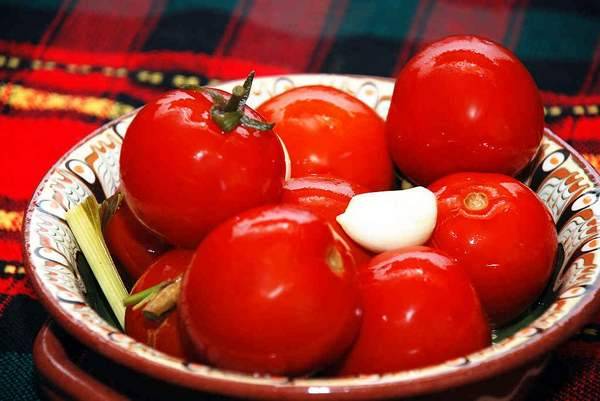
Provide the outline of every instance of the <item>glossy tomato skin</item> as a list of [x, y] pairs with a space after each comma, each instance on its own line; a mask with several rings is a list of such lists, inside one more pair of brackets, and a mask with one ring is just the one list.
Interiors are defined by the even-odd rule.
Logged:
[[124, 269], [129, 279], [137, 280], [156, 259], [170, 247], [167, 244], [144, 226], [137, 219], [132, 213], [125, 202], [121, 202], [121, 204], [115, 213], [108, 221], [104, 229], [104, 236], [111, 255], [117, 259], [120, 267]]
[[334, 362], [348, 349], [354, 339], [360, 324], [360, 312], [354, 267], [351, 256], [333, 235], [327, 223], [308, 210], [292, 205], [276, 205], [249, 210], [225, 222], [210, 233], [197, 249], [191, 267], [184, 277], [180, 302], [182, 322], [197, 352], [217, 367], [242, 371], [286, 375], [298, 375], [313, 372]]
[[339, 375], [386, 373], [432, 365], [484, 348], [491, 343], [491, 333], [475, 291], [463, 269], [448, 255], [441, 251], [422, 246], [404, 248], [379, 254], [370, 263], [359, 270], [359, 277], [363, 308], [363, 322], [359, 336], [340, 369]]
[[463, 171], [473, 171], [500, 173], [513, 176], [523, 169], [534, 156], [543, 135], [543, 106], [535, 83], [529, 73], [512, 52], [489, 40], [471, 36], [452, 36], [433, 43], [411, 59], [398, 74], [386, 125], [386, 134], [393, 159], [402, 173], [421, 185], [426, 185], [448, 174]]
[[[546, 207], [529, 188], [513, 178], [504, 175], [484, 173], [458, 173], [439, 179], [428, 188], [436, 194], [438, 201], [438, 221], [430, 242], [434, 247], [442, 249], [457, 259], [467, 270], [489, 317], [495, 325], [501, 325], [516, 317], [535, 301], [547, 284], [552, 272], [553, 263], [557, 248], [557, 233], [551, 216]], [[476, 194], [474, 207], [470, 202], [472, 194]], [[481, 202], [482, 193], [485, 197], [485, 202]]]
[[294, 203], [310, 209], [324, 218], [330, 220], [334, 220], [340, 214], [344, 212], [351, 198], [358, 194], [368, 192], [364, 188], [357, 184], [352, 183], [346, 180], [329, 176], [318, 176], [314, 175], [289, 179], [284, 185], [281, 201], [283, 203]]
[[[183, 336], [180, 325], [178, 308], [174, 309], [159, 321], [150, 320], [144, 316], [141, 309], [134, 310], [130, 305], [126, 310], [125, 323], [125, 331], [129, 336], [158, 350], [177, 357], [186, 358], [190, 356], [186, 340]], [[149, 268], [134, 285], [131, 293], [136, 293], [167, 280], [172, 280], [186, 271], [194, 253], [188, 250], [176, 249], [164, 254], [155, 262]]]
[[285, 183], [282, 195], [281, 202], [284, 203], [296, 204], [310, 210], [322, 218], [327, 220], [336, 232], [347, 244], [355, 260], [357, 266], [369, 261], [374, 254], [359, 245], [350, 238], [336, 221], [336, 217], [345, 211], [352, 197], [358, 194], [367, 192], [364, 188], [358, 185], [339, 178], [323, 176], [305, 176], [307, 177], [292, 178]]
[[356, 98], [335, 88], [323, 86], [305, 86], [289, 90], [268, 100], [256, 110], [268, 120], [275, 123], [275, 130], [282, 139], [290, 155], [292, 177], [301, 177], [313, 174], [337, 176], [360, 185], [369, 191], [374, 191], [390, 189], [393, 183], [392, 163], [388, 153], [384, 132], [384, 122], [371, 108]]
[[[245, 209], [267, 203], [278, 201], [284, 180], [285, 164], [283, 149], [276, 135], [271, 131], [263, 131], [239, 126], [229, 133], [223, 132], [209, 115], [213, 103], [206, 91], [174, 90], [143, 107], [129, 126], [121, 151], [120, 165], [123, 193], [134, 214], [148, 227], [165, 238], [172, 244], [189, 248], [195, 247], [208, 231], [227, 218]], [[261, 117], [246, 106], [246, 115], [257, 119]]]

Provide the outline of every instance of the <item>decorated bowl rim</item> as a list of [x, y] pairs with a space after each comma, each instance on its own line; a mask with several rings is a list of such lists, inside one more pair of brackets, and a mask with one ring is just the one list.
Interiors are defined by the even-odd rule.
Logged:
[[[539, 333], [535, 337], [503, 353], [444, 372], [428, 372], [429, 367], [380, 375], [366, 375], [337, 378], [289, 379], [278, 377], [258, 377], [211, 368], [200, 374], [178, 370], [128, 351], [96, 333], [59, 306], [36, 273], [31, 260], [31, 216], [38, 198], [48, 182], [55, 168], [67, 159], [72, 152], [111, 127], [137, 113], [138, 109], [106, 123], [75, 144], [52, 166], [42, 179], [29, 203], [23, 224], [23, 260], [33, 287], [43, 305], [57, 322], [86, 346], [116, 362], [153, 377], [196, 390], [253, 398], [278, 399], [285, 394], [287, 399], [303, 399], [310, 395], [318, 395], [320, 399], [360, 399], [368, 397], [389, 397], [412, 396], [439, 391], [482, 380], [521, 366], [540, 357], [573, 334], [591, 318], [592, 314], [600, 308], [600, 294], [596, 280], [594, 287], [560, 322]], [[576, 150], [546, 127], [544, 135], [570, 152], [593, 183], [595, 188], [600, 188], [600, 175]], [[276, 79], [282, 77], [306, 77], [351, 78], [370, 79], [387, 82], [394, 82], [391, 78], [356, 75], [322, 74], [287, 74], [276, 76], [266, 76], [261, 79]], [[233, 380], [239, 376], [253, 377], [251, 381]], [[414, 375], [404, 375], [408, 372], [414, 372]], [[239, 81], [224, 83], [232, 85]], [[593, 251], [600, 254], [600, 249]]]

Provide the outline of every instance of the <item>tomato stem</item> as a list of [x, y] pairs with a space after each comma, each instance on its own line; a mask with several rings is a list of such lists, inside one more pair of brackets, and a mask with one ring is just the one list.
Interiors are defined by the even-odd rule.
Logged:
[[146, 318], [153, 320], [158, 320], [167, 312], [175, 307], [181, 291], [181, 276], [180, 276], [160, 290], [146, 305], [143, 310], [143, 313]]
[[214, 122], [225, 132], [229, 132], [241, 125], [246, 127], [264, 131], [272, 129], [274, 124], [251, 118], [245, 115], [244, 110], [247, 100], [250, 95], [252, 83], [254, 78], [255, 72], [251, 71], [243, 84], [234, 87], [229, 100], [225, 103], [215, 94], [208, 90], [209, 95], [213, 98], [214, 104], [211, 110], [211, 116]]
[[211, 112], [212, 120], [225, 132], [229, 132], [236, 128], [240, 123], [241, 117], [241, 113], [237, 111], [229, 112], [224, 112], [220, 111], [215, 107]]
[[466, 208], [471, 211], [479, 211], [484, 209], [488, 207], [488, 202], [489, 204], [488, 198], [486, 194], [482, 192], [470, 192], [465, 198], [463, 202]]
[[171, 280], [167, 280], [146, 289], [130, 295], [123, 300], [123, 304], [126, 306], [130, 306], [134, 305], [134, 306], [144, 301], [153, 295], [157, 293], [163, 288], [172, 282]]
[[242, 111], [240, 109], [244, 106], [246, 101], [249, 96], [249, 91], [246, 91], [244, 87], [238, 85], [234, 87], [232, 91], [231, 96], [222, 110], [226, 112]]

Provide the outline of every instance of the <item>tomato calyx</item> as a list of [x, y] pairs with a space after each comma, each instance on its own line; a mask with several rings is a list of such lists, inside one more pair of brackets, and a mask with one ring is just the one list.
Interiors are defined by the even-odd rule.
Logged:
[[201, 89], [212, 98], [214, 104], [211, 108], [211, 117], [216, 124], [225, 132], [229, 132], [240, 125], [262, 131], [267, 131], [273, 128], [274, 124], [254, 119], [245, 115], [244, 110], [247, 100], [250, 94], [252, 83], [254, 78], [255, 72], [251, 71], [242, 86], [238, 85], [233, 88], [230, 99], [227, 100], [220, 94], [208, 88]]
[[471, 192], [463, 199], [464, 206], [470, 211], [479, 211], [483, 210], [487, 208], [489, 204], [488, 198], [486, 194], [482, 192]]
[[123, 300], [126, 306], [132, 306], [135, 311], [143, 306], [143, 314], [147, 319], [154, 320], [159, 320], [168, 312], [172, 310], [176, 305], [181, 289], [182, 276], [181, 275], [171, 280], [166, 280], [156, 285], [131, 295]]
[[339, 250], [335, 247], [331, 247], [327, 252], [326, 259], [326, 264], [334, 274], [340, 277], [344, 275], [344, 264], [342, 256]]

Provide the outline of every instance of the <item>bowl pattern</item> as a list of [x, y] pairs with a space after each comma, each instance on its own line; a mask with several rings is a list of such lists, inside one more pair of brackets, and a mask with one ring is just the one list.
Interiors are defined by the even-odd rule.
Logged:
[[[115, 192], [119, 185], [119, 157], [120, 147], [128, 126], [134, 116], [135, 111], [100, 128], [77, 145], [52, 168], [39, 186], [28, 209], [25, 220], [25, 245], [24, 254], [30, 277], [41, 299], [57, 320], [95, 349], [136, 369], [135, 358], [147, 361], [136, 368], [155, 376], [158, 368], [181, 372], [180, 377], [193, 377], [260, 386], [294, 387], [301, 393], [322, 395], [373, 384], [386, 385], [423, 379], [430, 379], [502, 358], [513, 351], [539, 342], [536, 353], [541, 354], [557, 342], [546, 343], [540, 340], [540, 334], [560, 328], [576, 312], [596, 299], [599, 276], [600, 239], [598, 227], [600, 212], [600, 186], [596, 172], [565, 143], [547, 130], [537, 159], [524, 181], [535, 191], [551, 210], [559, 235], [559, 251], [550, 290], [554, 299], [544, 313], [527, 326], [490, 347], [470, 355], [430, 367], [395, 373], [331, 379], [325, 378], [307, 379], [249, 375], [224, 371], [171, 357], [135, 341], [106, 323], [86, 302], [85, 290], [79, 277], [76, 261], [77, 245], [65, 221], [65, 211], [91, 194], [100, 201]], [[268, 77], [255, 79], [250, 105], [257, 105], [272, 96], [292, 87], [313, 84], [323, 84], [336, 87], [358, 96], [385, 118], [393, 89], [393, 81], [383, 78], [331, 75], [293, 75], [282, 77]], [[220, 85], [229, 91], [237, 82]], [[456, 383], [464, 382], [470, 379], [458, 379]]]

